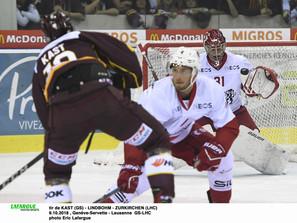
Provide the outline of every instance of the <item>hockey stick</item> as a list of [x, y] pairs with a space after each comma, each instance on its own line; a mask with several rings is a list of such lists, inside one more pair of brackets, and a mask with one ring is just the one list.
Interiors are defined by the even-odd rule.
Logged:
[[140, 48], [141, 53], [145, 60], [149, 68], [152, 72], [153, 77], [155, 80], [155, 81], [159, 80], [159, 79], [156, 72], [153, 67], [149, 59], [146, 54], [144, 49], [142, 45], [139, 43], [138, 46], [139, 50]]
[[31, 161], [24, 166], [14, 174], [10, 177], [4, 182], [0, 185], [0, 190], [1, 190], [16, 178], [26, 171], [29, 168], [39, 161], [43, 156], [43, 152], [41, 153]]
[[102, 202], [110, 197], [116, 193], [122, 190], [122, 186], [120, 186], [118, 187], [106, 194], [102, 196], [102, 197], [92, 203], [102, 203]]

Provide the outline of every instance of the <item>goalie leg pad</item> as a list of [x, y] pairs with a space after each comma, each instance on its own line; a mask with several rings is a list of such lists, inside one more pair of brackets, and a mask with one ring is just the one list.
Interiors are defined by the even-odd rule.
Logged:
[[240, 126], [240, 133], [234, 142], [231, 148], [234, 154], [240, 158], [244, 162], [250, 166], [261, 172], [265, 174], [278, 175], [283, 174], [287, 166], [288, 161], [291, 155], [290, 151], [286, 149], [280, 147], [272, 143], [264, 137], [258, 134], [244, 126]]
[[154, 197], [154, 201], [155, 203], [166, 202], [171, 201], [174, 197], [175, 196], [174, 189], [174, 169], [173, 164], [172, 157], [170, 154], [166, 153], [162, 153], [162, 154], [152, 156], [148, 158], [145, 162], [145, 171], [152, 189]]

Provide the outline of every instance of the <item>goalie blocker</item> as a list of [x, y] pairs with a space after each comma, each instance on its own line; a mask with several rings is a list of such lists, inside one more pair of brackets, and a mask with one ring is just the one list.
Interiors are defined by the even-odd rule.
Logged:
[[278, 175], [283, 174], [287, 166], [288, 161], [291, 154], [288, 150], [280, 147], [272, 143], [267, 139], [246, 127], [242, 125], [240, 127], [240, 132], [238, 136], [233, 143], [231, 149], [233, 153], [241, 159], [241, 160], [257, 170], [265, 174], [269, 174]]

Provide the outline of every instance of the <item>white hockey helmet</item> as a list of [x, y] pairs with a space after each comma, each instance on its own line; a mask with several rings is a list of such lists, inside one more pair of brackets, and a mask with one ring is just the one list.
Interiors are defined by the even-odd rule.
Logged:
[[192, 75], [190, 85], [191, 86], [194, 82], [197, 76], [196, 74], [197, 74], [201, 64], [200, 57], [198, 51], [194, 50], [190, 48], [183, 47], [179, 47], [175, 53], [172, 56], [170, 60], [170, 68], [172, 68], [174, 64], [175, 65], [180, 66], [184, 66], [192, 68]]

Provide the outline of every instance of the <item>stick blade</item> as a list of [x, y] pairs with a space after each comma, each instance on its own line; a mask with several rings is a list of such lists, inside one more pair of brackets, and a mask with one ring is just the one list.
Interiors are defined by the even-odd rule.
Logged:
[[122, 186], [120, 186], [118, 187], [104, 195], [102, 197], [92, 203], [101, 203], [105, 200], [112, 196], [114, 194], [122, 190]]

